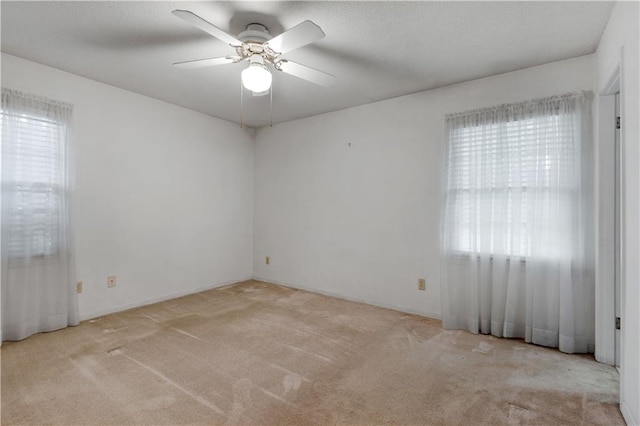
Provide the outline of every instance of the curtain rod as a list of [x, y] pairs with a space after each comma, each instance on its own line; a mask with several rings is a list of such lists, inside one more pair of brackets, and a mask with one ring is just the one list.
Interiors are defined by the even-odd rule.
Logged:
[[558, 95], [533, 99], [511, 103], [502, 104], [494, 106], [480, 108], [454, 113], [445, 114], [445, 119], [448, 119], [493, 112], [500, 110], [517, 107], [528, 107], [547, 102], [561, 101], [586, 98], [587, 99], [591, 99], [593, 95], [591, 91], [582, 91], [578, 92], [570, 92]]
[[3, 86], [2, 89], [2, 96], [13, 96], [22, 98], [22, 99], [31, 101], [38, 102], [45, 104], [57, 106], [70, 109], [73, 109], [74, 105], [70, 103], [65, 102], [52, 99], [42, 96], [24, 92], [18, 90], [7, 88]]

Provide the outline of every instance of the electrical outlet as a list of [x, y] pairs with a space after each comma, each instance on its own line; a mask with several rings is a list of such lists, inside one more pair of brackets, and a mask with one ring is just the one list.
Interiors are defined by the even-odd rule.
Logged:
[[270, 257], [268, 256], [266, 256], [265, 261], [265, 262], [268, 266], [270, 263]]
[[107, 279], [107, 286], [108, 288], [115, 287], [116, 285], [116, 276], [108, 276]]
[[426, 283], [425, 279], [422, 278], [418, 280], [418, 289], [424, 291], [426, 288]]
[[83, 281], [78, 281], [77, 283], [77, 287], [76, 289], [77, 293], [82, 293], [83, 291]]

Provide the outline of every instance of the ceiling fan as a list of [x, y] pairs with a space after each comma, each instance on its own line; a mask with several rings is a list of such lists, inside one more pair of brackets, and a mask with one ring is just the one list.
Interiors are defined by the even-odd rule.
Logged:
[[311, 21], [307, 20], [272, 38], [266, 26], [256, 23], [247, 25], [246, 30], [235, 36], [231, 35], [190, 11], [184, 10], [174, 10], [172, 13], [179, 18], [228, 44], [235, 49], [236, 55], [201, 59], [174, 63], [173, 65], [180, 68], [195, 68], [242, 62], [248, 60], [250, 65], [241, 72], [242, 85], [256, 95], [267, 93], [271, 87], [272, 77], [268, 65], [277, 70], [320, 85], [327, 87], [334, 83], [335, 77], [329, 74], [286, 59], [281, 58], [281, 55], [321, 39], [325, 36], [321, 28]]

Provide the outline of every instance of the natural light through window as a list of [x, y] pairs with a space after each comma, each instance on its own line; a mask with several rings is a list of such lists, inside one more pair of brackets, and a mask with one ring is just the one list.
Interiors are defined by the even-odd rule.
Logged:
[[[571, 202], [572, 196], [571, 176], [564, 176], [572, 171], [573, 149], [565, 143], [570, 140], [571, 127], [563, 125], [562, 121], [572, 119], [565, 114], [557, 113], [504, 122], [455, 127], [451, 131], [448, 164], [448, 199], [453, 201], [449, 212], [453, 233], [450, 248], [460, 253], [477, 252], [526, 258], [532, 254], [533, 239], [562, 246], [562, 240], [545, 235], [552, 232], [557, 221], [558, 209], [554, 208], [557, 204], [564, 205]], [[566, 252], [566, 247], [548, 247], [553, 252]], [[563, 187], [557, 190], [558, 182], [563, 182]], [[546, 200], [553, 195], [556, 199]], [[532, 225], [536, 222], [535, 232]]]
[[10, 231], [6, 247], [8, 257], [14, 259], [50, 256], [57, 254], [60, 213], [60, 199], [62, 188], [62, 173], [60, 155], [60, 138], [66, 130], [66, 125], [43, 116], [2, 110], [2, 121], [10, 120], [12, 124], [8, 137], [12, 138], [11, 150], [8, 154], [13, 158], [13, 169], [10, 177], [11, 181], [5, 184], [12, 189], [10, 195], [13, 199], [10, 205], [12, 211], [8, 214]]

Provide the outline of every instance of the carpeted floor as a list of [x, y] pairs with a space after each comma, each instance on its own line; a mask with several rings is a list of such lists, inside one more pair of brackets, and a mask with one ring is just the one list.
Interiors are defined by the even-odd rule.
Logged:
[[468, 425], [491, 424], [625, 424], [617, 408], [619, 379], [615, 369], [595, 362], [591, 356], [569, 355], [517, 341], [443, 330], [439, 321], [255, 281], [250, 281], [92, 320], [61, 331], [37, 335], [17, 343], [4, 342], [2, 349], [2, 424], [245, 424], [459, 424]]

